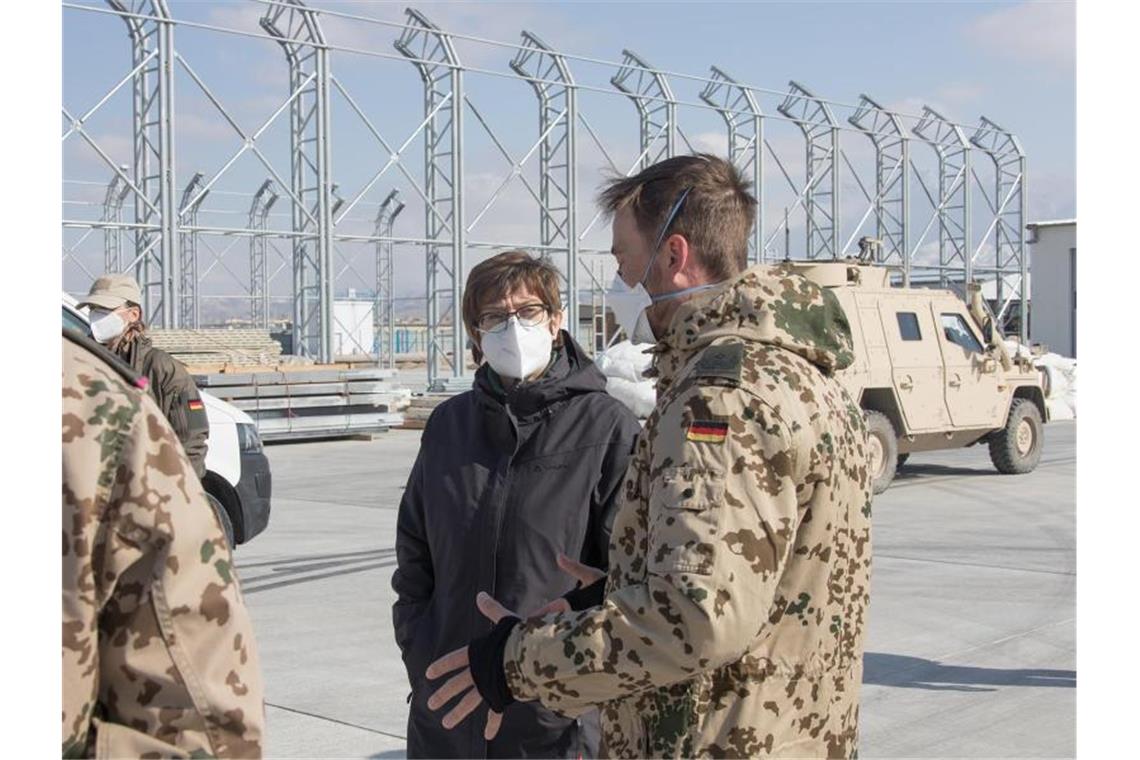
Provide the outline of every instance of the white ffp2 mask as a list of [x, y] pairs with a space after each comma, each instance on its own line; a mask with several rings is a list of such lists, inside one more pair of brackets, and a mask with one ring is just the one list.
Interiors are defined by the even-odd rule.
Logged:
[[90, 313], [90, 325], [93, 338], [98, 342], [106, 344], [121, 336], [126, 329], [127, 323], [120, 315], [114, 312], [92, 309]]
[[486, 332], [482, 334], [481, 349], [491, 367], [502, 377], [514, 379], [523, 379], [547, 365], [550, 361], [553, 338], [546, 323], [530, 327], [521, 325], [517, 317], [513, 315], [509, 318], [507, 328], [498, 332]]

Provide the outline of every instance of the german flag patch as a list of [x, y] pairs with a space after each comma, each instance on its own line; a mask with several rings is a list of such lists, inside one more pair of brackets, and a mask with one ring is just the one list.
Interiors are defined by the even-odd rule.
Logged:
[[727, 421], [707, 420], [695, 420], [687, 426], [686, 440], [707, 443], [723, 443], [727, 436], [729, 426]]
[[204, 403], [199, 399], [195, 399], [188, 402], [188, 406], [191, 411], [200, 411], [204, 409]]

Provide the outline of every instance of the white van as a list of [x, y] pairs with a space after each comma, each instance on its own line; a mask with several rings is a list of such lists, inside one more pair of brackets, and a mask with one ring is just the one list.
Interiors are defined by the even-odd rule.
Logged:
[[[200, 395], [206, 408], [209, 427], [205, 462], [207, 471], [203, 479], [203, 486], [221, 522], [231, 546], [246, 543], [267, 528], [270, 512], [271, 478], [269, 464], [253, 419], [246, 413], [200, 389]], [[63, 326], [90, 336], [87, 308], [76, 308], [77, 300], [64, 292], [62, 314]]]

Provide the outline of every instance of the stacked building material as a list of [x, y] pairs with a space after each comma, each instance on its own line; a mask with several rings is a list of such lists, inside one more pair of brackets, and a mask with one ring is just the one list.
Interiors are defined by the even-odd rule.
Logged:
[[154, 346], [163, 350], [191, 368], [221, 367], [252, 367], [278, 364], [283, 361], [281, 344], [271, 338], [268, 330], [252, 329], [154, 329], [147, 331]]
[[437, 406], [455, 395], [454, 393], [427, 393], [422, 395], [411, 396], [409, 405], [404, 411], [402, 429], [421, 430], [425, 428], [427, 420]]
[[260, 436], [267, 441], [366, 434], [384, 431], [404, 421], [400, 411], [407, 406], [412, 392], [393, 383], [396, 371], [382, 368], [348, 369], [315, 366], [275, 369], [252, 368], [248, 371], [203, 373], [195, 374], [194, 379], [200, 388], [246, 412], [255, 420]]

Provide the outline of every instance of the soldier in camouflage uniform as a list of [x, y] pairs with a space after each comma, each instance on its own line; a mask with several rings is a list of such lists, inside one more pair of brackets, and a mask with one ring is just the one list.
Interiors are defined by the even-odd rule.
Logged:
[[[602, 201], [614, 214], [614, 241], [622, 277], [637, 276], [647, 259], [660, 267], [645, 282], [666, 295], [684, 291], [686, 299], [653, 298], [648, 317], [654, 333], [658, 402], [637, 444], [612, 532], [609, 574], [559, 611], [521, 622], [484, 594], [477, 606], [497, 624], [490, 634], [432, 664], [427, 674], [435, 679], [465, 665], [431, 699], [436, 709], [467, 692], [443, 721], [452, 726], [484, 700], [489, 706], [487, 733], [495, 731], [496, 712], [514, 700], [538, 700], [548, 708], [570, 716], [600, 705], [605, 755], [616, 757], [853, 757], [857, 755], [859, 694], [869, 592], [871, 483], [864, 416], [832, 375], [852, 362], [850, 327], [833, 294], [779, 266], [757, 266], [740, 273], [749, 225], [751, 203], [726, 203], [724, 198], [747, 193], [734, 169], [717, 158], [702, 156], [669, 159], [607, 189]], [[731, 235], [733, 274], [707, 256], [717, 235]], [[690, 206], [685, 216], [676, 213], [682, 201], [669, 202], [685, 193]], [[657, 228], [662, 252], [650, 244]]]
[[261, 757], [264, 725], [263, 690], [256, 646], [225, 538], [178, 439], [145, 388], [147, 382], [119, 364], [99, 345], [64, 329], [62, 399], [62, 551], [62, 640], [63, 686], [62, 747], [64, 757]]

